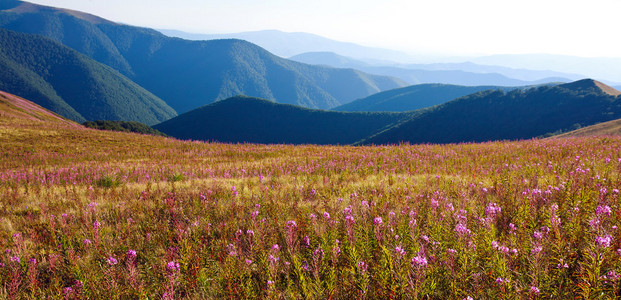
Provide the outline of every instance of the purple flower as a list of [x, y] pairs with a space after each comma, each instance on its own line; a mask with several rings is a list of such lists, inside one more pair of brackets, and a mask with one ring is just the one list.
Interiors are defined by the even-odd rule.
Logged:
[[378, 226], [382, 225], [383, 221], [381, 217], [375, 217], [373, 223], [374, 225]]
[[180, 269], [180, 264], [178, 262], [174, 261], [171, 261], [167, 263], [166, 268], [169, 272], [174, 273], [178, 272]]
[[603, 205], [605, 206], [598, 206], [596, 210], [596, 215], [601, 216], [601, 215], [605, 215], [609, 217], [611, 214], [611, 208], [607, 205]]
[[324, 251], [319, 246], [318, 248], [314, 250], [313, 255], [315, 257], [323, 257], [324, 255]]
[[539, 288], [538, 288], [535, 286], [531, 286], [530, 291], [532, 293], [536, 295], [539, 295], [540, 291]]
[[274, 244], [272, 247], [272, 251], [273, 249], [276, 253], [277, 252], [281, 249], [280, 248], [278, 244]]
[[246, 259], [245, 262], [247, 265], [251, 265], [252, 264], [252, 260], [248, 259]]
[[309, 246], [310, 246], [310, 240], [309, 236], [304, 236], [303, 240], [304, 244], [304, 245]]
[[396, 247], [395, 248], [395, 253], [396, 253], [398, 257], [402, 257], [406, 255], [406, 252], [402, 247], [398, 246]]
[[330, 218], [330, 214], [328, 212], [324, 212], [323, 214], [323, 218], [326, 220], [329, 220]]
[[289, 229], [293, 230], [297, 228], [297, 223], [293, 220], [289, 220], [288, 222], [287, 220], [285, 227]]
[[543, 233], [539, 231], [536, 231], [533, 233], [533, 237], [538, 240], [541, 240], [543, 237]]
[[11, 256], [10, 259], [11, 262], [19, 262], [20, 258], [17, 256]]
[[113, 257], [109, 257], [108, 259], [107, 257], [107, 262], [109, 266], [112, 266], [117, 264], [119, 262]]
[[130, 250], [127, 251], [126, 256], [128, 259], [132, 260], [136, 258], [137, 256], [137, 254], [135, 250], [130, 249]]
[[497, 285], [498, 284], [501, 284], [505, 282], [506, 280], [500, 277], [499, 276], [496, 280]]
[[101, 223], [97, 221], [94, 221], [93, 226], [94, 229], [96, 230], [100, 229], [101, 225]]
[[368, 265], [363, 261], [359, 261], [357, 265], [361, 273], [366, 273], [368, 268]]
[[74, 291], [73, 290], [71, 287], [66, 287], [64, 288], [63, 289], [63, 293], [65, 296], [69, 296], [73, 294]]
[[418, 268], [422, 268], [426, 267], [428, 263], [427, 259], [423, 253], [418, 253], [416, 257], [412, 258], [411, 263], [413, 267]]
[[486, 209], [486, 214], [488, 217], [493, 218], [497, 215], [501, 213], [501, 207], [499, 206], [495, 203], [489, 203]]
[[596, 245], [600, 246], [604, 248], [610, 247], [612, 241], [612, 237], [610, 235], [607, 235], [603, 236], [597, 236], [595, 241]]

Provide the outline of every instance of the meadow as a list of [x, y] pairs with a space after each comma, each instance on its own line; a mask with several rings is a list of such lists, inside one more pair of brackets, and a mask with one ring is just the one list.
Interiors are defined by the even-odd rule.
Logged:
[[591, 137], [445, 145], [343, 146], [301, 146], [209, 143], [86, 129], [66, 123], [2, 117], [0, 121], [0, 258], [0, 297], [12, 299], [187, 299], [208, 298], [323, 299], [566, 299], [571, 298], [606, 299], [619, 297], [621, 261], [619, 189], [621, 185], [621, 137]]

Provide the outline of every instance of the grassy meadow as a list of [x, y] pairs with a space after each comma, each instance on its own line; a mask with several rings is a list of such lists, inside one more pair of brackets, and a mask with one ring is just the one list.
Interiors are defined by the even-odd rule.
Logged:
[[555, 139], [449, 145], [409, 145], [357, 147], [337, 146], [237, 145], [174, 140], [160, 137], [87, 129], [57, 120], [44, 120], [4, 112], [0, 117], [0, 265], [0, 297], [12, 299], [196, 299], [209, 298], [322, 299], [520, 299], [567, 298], [606, 299], [619, 297], [621, 262], [619, 189], [621, 185], [621, 137]]

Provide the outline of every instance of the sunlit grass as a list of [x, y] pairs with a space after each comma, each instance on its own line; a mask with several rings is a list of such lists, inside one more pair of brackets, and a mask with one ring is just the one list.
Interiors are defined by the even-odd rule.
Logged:
[[72, 128], [65, 124], [3, 121], [0, 127], [0, 234], [2, 295], [9, 298], [357, 298], [381, 299], [394, 298], [478, 299], [515, 298], [618, 298], [620, 264], [619, 205], [621, 137], [538, 140], [449, 145], [411, 145], [360, 147], [262, 145], [185, 142], [149, 136]]

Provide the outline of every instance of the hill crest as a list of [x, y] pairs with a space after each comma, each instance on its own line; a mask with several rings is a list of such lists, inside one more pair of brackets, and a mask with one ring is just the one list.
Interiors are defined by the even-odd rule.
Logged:
[[583, 91], [592, 90], [599, 91], [608, 95], [613, 96], [617, 96], [621, 95], [621, 91], [616, 90], [616, 89], [601, 82], [593, 79], [588, 78], [588, 79], [579, 80], [577, 81], [560, 85], [560, 86], [571, 90], [578, 91]]
[[79, 125], [52, 112], [30, 101], [9, 93], [0, 90], [0, 116], [4, 118], [21, 119], [28, 121], [33, 121], [37, 122], [42, 121], [50, 121], [75, 126], [79, 126]]

